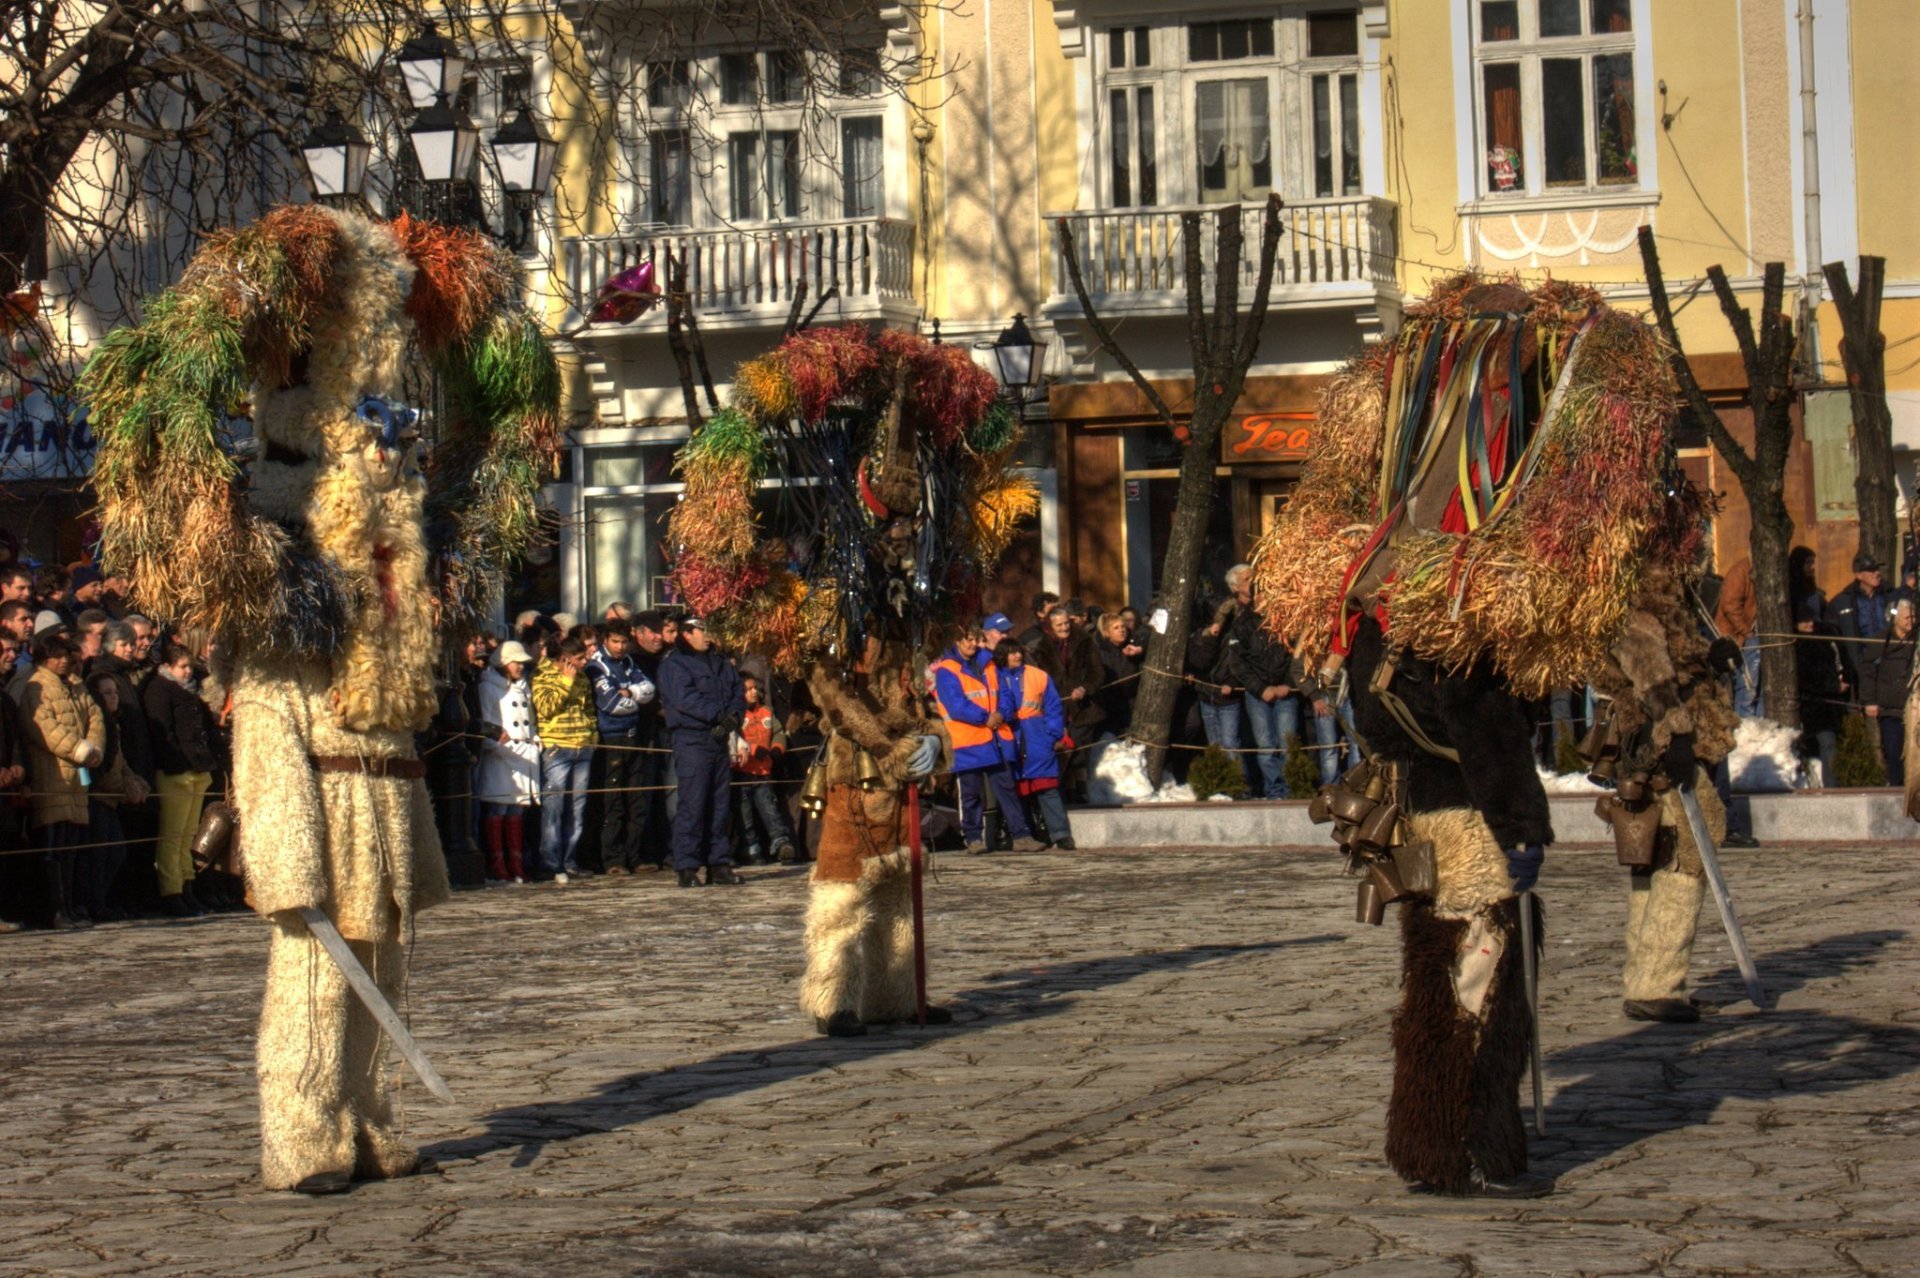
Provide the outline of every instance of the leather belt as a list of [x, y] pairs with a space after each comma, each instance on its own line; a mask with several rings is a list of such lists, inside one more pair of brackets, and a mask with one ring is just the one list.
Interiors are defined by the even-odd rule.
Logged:
[[315, 771], [325, 773], [353, 773], [376, 777], [398, 779], [423, 779], [426, 775], [426, 764], [421, 759], [389, 757], [329, 756], [309, 755], [309, 763]]

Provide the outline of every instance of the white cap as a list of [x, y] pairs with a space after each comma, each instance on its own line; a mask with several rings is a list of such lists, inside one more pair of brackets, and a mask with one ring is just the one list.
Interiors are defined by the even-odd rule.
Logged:
[[50, 610], [43, 610], [36, 615], [32, 634], [37, 635], [64, 627], [66, 623], [58, 613]]
[[502, 669], [508, 664], [516, 662], [524, 664], [532, 662], [532, 658], [526, 647], [517, 641], [509, 640], [500, 645], [494, 655], [494, 663]]

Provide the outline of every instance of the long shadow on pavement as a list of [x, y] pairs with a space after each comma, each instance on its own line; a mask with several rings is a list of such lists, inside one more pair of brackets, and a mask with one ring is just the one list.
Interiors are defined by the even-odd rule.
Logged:
[[485, 1134], [437, 1143], [421, 1152], [442, 1160], [475, 1159], [500, 1150], [519, 1147], [514, 1166], [529, 1165], [548, 1143], [617, 1130], [712, 1099], [763, 1088], [812, 1073], [922, 1046], [935, 1036], [962, 1035], [1008, 1022], [1060, 1015], [1077, 1005], [1076, 993], [1103, 988], [1151, 973], [1183, 969], [1214, 959], [1344, 941], [1343, 934], [1324, 934], [1256, 944], [1207, 946], [1121, 957], [1111, 957], [1014, 969], [989, 978], [985, 984], [960, 992], [948, 1003], [957, 1015], [953, 1025], [924, 1031], [912, 1025], [855, 1039], [810, 1038], [764, 1047], [740, 1049], [697, 1062], [627, 1075], [605, 1083], [590, 1096], [509, 1107], [487, 1115]]
[[[1647, 1023], [1621, 1035], [1557, 1052], [1546, 1063], [1558, 1089], [1547, 1111], [1547, 1136], [1534, 1142], [1532, 1162], [1537, 1171], [1558, 1175], [1605, 1158], [1653, 1135], [1709, 1122], [1723, 1102], [1733, 1099], [1778, 1100], [1798, 1094], [1828, 1093], [1899, 1077], [1920, 1069], [1920, 1030], [1807, 1009], [1779, 1009], [1780, 995], [1874, 962], [1886, 946], [1907, 936], [1903, 930], [1856, 932], [1761, 956], [1756, 960], [1773, 1006], [1761, 1011], [1746, 1004], [1738, 1015], [1710, 1016], [1695, 1025]], [[1718, 984], [1740, 987], [1738, 973], [1727, 969], [1700, 983], [1703, 989]]]

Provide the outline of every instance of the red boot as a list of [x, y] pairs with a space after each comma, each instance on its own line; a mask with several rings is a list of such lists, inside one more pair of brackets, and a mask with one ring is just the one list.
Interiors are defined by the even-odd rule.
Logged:
[[506, 847], [505, 854], [507, 877], [515, 884], [525, 883], [523, 858], [525, 821], [523, 813], [513, 812], [503, 818]]
[[486, 877], [491, 882], [502, 882], [509, 878], [505, 862], [504, 829], [505, 818], [498, 814], [489, 814], [483, 817], [482, 831], [487, 857]]

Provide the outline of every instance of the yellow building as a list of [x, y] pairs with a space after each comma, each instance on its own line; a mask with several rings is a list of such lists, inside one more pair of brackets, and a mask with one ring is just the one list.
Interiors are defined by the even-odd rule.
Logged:
[[[1007, 565], [998, 601], [1011, 609], [1041, 586], [1109, 605], [1151, 597], [1181, 449], [1094, 341], [1061, 261], [1060, 227], [1080, 246], [1088, 290], [1126, 349], [1177, 410], [1191, 393], [1178, 233], [1181, 211], [1244, 201], [1250, 242], [1241, 305], [1251, 301], [1260, 200], [1278, 191], [1287, 203], [1271, 309], [1240, 413], [1221, 449], [1215, 571], [1241, 556], [1291, 484], [1324, 376], [1357, 348], [1394, 332], [1404, 298], [1462, 267], [1592, 281], [1622, 306], [1645, 305], [1636, 232], [1651, 225], [1676, 299], [1719, 262], [1752, 306], [1764, 262], [1782, 260], [1796, 286], [1820, 261], [1886, 257], [1889, 391], [1898, 443], [1920, 449], [1920, 198], [1905, 122], [1916, 95], [1920, 11], [1904, 0], [1817, 0], [1806, 57], [1797, 0], [1310, 0], [1255, 6], [1110, 0], [979, 0], [961, 7], [875, 9], [828, 76], [797, 73], [794, 53], [715, 35], [677, 38], [664, 58], [658, 7], [603, 4], [554, 14], [550, 57], [586, 77], [532, 71], [564, 144], [559, 188], [541, 222], [553, 268], [535, 281], [578, 354], [580, 408], [569, 474], [550, 494], [566, 531], [551, 587], [573, 612], [664, 595], [661, 521], [679, 493], [669, 458], [687, 433], [680, 384], [659, 309], [626, 324], [583, 326], [599, 285], [638, 262], [679, 259], [721, 393], [736, 361], [778, 340], [801, 282], [821, 321], [916, 325], [947, 340], [983, 346], [1020, 312], [1046, 344], [1047, 391], [1030, 407], [1029, 456], [1048, 498], [1041, 523]], [[1788, 498], [1831, 590], [1843, 580], [1854, 539], [1844, 415], [1813, 407]], [[1682, 310], [1682, 335], [1704, 382], [1738, 425], [1742, 379], [1733, 337], [1708, 293]], [[1826, 380], [1839, 384], [1838, 323], [1828, 303], [1817, 320]], [[616, 110], [587, 111], [561, 85], [626, 85]], [[876, 91], [876, 65], [929, 71], [907, 94]], [[1738, 489], [1698, 440], [1688, 463], [1718, 491]], [[1735, 502], [1717, 532], [1723, 558], [1744, 548], [1744, 513]], [[1912, 451], [1901, 464], [1902, 495], [1913, 495]]]

